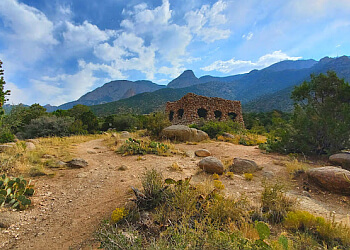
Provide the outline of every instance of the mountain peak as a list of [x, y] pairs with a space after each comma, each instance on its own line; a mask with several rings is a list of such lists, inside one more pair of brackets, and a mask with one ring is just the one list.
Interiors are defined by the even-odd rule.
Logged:
[[200, 82], [198, 78], [197, 78], [192, 70], [185, 70], [182, 74], [170, 82], [167, 86], [167, 87], [172, 88], [182, 88], [187, 87], [201, 83]]

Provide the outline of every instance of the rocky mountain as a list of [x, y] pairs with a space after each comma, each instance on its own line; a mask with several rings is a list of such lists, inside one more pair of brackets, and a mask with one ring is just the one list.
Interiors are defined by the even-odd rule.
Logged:
[[[99, 115], [115, 113], [135, 112], [136, 113], [147, 113], [159, 109], [163, 109], [167, 101], [173, 101], [179, 99], [185, 94], [191, 92], [201, 95], [221, 97], [226, 99], [237, 100], [241, 101], [245, 110], [254, 111], [267, 111], [275, 109], [284, 110], [291, 110], [292, 106], [289, 96], [294, 86], [300, 84], [305, 80], [310, 80], [310, 74], [326, 73], [329, 69], [335, 71], [340, 78], [345, 78], [346, 81], [350, 82], [350, 58], [346, 56], [336, 58], [325, 57], [318, 62], [313, 60], [283, 61], [261, 70], [254, 70], [246, 74], [232, 76], [231, 81], [218, 77], [205, 76], [204, 79], [213, 81], [201, 83], [198, 78], [194, 76], [193, 72], [186, 71], [184, 79], [195, 78], [200, 82], [194, 81], [197, 83], [184, 88], [169, 88], [134, 96], [130, 98], [111, 103], [91, 107]], [[181, 82], [182, 74], [171, 82], [173, 86], [183, 86]], [[185, 81], [184, 85], [190, 84]], [[245, 108], [246, 104], [248, 108]]]
[[59, 106], [58, 109], [67, 109], [71, 108], [75, 105], [80, 104], [89, 105], [87, 106], [111, 102], [130, 97], [141, 93], [148, 92], [152, 92], [160, 89], [166, 87], [161, 85], [156, 84], [150, 81], [142, 80], [138, 81], [116, 80], [105, 84], [102, 86], [84, 95], [77, 100], [72, 102], [67, 103]]
[[199, 79], [196, 77], [192, 70], [185, 70], [181, 75], [170, 82], [167, 86], [169, 88], [183, 88], [195, 85], [200, 83]]

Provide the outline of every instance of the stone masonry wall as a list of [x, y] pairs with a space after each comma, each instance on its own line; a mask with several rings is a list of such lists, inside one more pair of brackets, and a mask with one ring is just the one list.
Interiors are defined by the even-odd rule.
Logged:
[[198, 122], [201, 118], [201, 117], [205, 120], [214, 120], [225, 121], [231, 119], [244, 125], [242, 113], [241, 102], [239, 101], [233, 101], [215, 97], [208, 97], [197, 95], [192, 93], [188, 93], [179, 100], [174, 102], [167, 102], [166, 107], [166, 112], [172, 124], [182, 124], [186, 125]]

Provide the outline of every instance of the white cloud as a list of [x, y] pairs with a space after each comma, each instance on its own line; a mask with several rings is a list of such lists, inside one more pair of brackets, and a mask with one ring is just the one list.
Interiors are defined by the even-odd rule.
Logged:
[[300, 57], [291, 57], [279, 50], [280, 51], [274, 51], [273, 53], [262, 56], [255, 62], [249, 61], [240, 60], [236, 60], [233, 58], [227, 61], [222, 61], [220, 60], [216, 61], [210, 65], [202, 68], [201, 69], [205, 71], [218, 71], [224, 73], [244, 73], [248, 72], [253, 69], [259, 69], [264, 68], [270, 65], [283, 60], [297, 60], [302, 58]]
[[76, 49], [93, 47], [98, 44], [105, 41], [109, 40], [111, 37], [115, 36], [116, 32], [112, 30], [100, 30], [97, 26], [92, 24], [85, 20], [82, 25], [75, 25], [67, 21], [66, 24], [66, 31], [62, 34], [68, 47], [72, 47]]
[[221, 13], [227, 8], [227, 4], [220, 0], [211, 7], [208, 5], [204, 5], [198, 10], [188, 12], [185, 16], [185, 20], [187, 21], [187, 25], [190, 30], [198, 36], [204, 41], [210, 43], [219, 40], [225, 39], [229, 37], [232, 32], [228, 29], [220, 29], [218, 26], [225, 24], [227, 21], [225, 15]]
[[18, 88], [15, 84], [11, 82], [7, 82], [5, 86], [5, 89], [8, 89], [12, 91], [8, 97], [9, 101], [6, 103], [11, 104], [28, 103], [28, 101], [30, 101], [30, 99], [26, 90]]
[[242, 38], [247, 40], [251, 40], [253, 36], [253, 33], [251, 32], [247, 33], [249, 34], [244, 34], [242, 37]]

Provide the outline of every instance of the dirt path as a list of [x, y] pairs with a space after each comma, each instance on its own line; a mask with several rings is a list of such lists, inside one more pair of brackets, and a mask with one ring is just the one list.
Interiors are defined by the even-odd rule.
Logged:
[[[155, 168], [163, 172], [164, 177], [171, 177], [177, 179], [192, 176], [193, 182], [201, 182], [209, 176], [204, 173], [198, 173], [198, 157], [188, 157], [181, 155], [175, 155], [171, 157], [148, 155], [142, 157], [136, 156], [123, 157], [108, 149], [104, 144], [103, 140], [99, 139], [77, 145], [76, 152], [78, 157], [86, 160], [90, 164], [84, 169], [75, 169], [59, 170], [54, 177], [40, 177], [35, 180], [36, 193], [33, 199], [35, 204], [31, 209], [24, 211], [13, 211], [0, 214], [4, 216], [9, 216], [13, 222], [9, 229], [0, 231], [0, 248], [7, 249], [95, 249], [99, 246], [93, 239], [93, 233], [103, 219], [108, 218], [115, 207], [122, 206], [131, 195], [130, 186], [139, 186], [139, 176], [144, 172], [145, 168]], [[239, 197], [243, 192], [252, 200], [257, 200], [262, 189], [261, 182], [263, 178], [288, 181], [288, 175], [285, 168], [274, 163], [284, 158], [282, 156], [271, 154], [266, 155], [256, 148], [221, 142], [213, 142], [209, 143], [200, 143], [196, 145], [179, 144], [175, 146], [190, 155], [197, 149], [202, 148], [208, 149], [215, 157], [225, 160], [237, 157], [251, 159], [265, 168], [255, 175], [253, 181], [249, 182], [242, 177], [237, 175], [232, 179], [222, 177], [221, 179], [228, 194]], [[339, 204], [343, 198], [339, 196], [329, 196], [325, 199], [323, 194], [312, 194], [310, 198], [305, 196], [297, 186], [291, 183], [292, 194], [301, 200], [302, 207], [316, 214], [328, 214], [335, 210], [339, 219], [346, 222], [350, 206], [345, 207]], [[175, 162], [180, 166], [183, 171], [171, 171], [170, 166]], [[117, 170], [121, 165], [125, 165], [128, 169], [124, 171]]]

